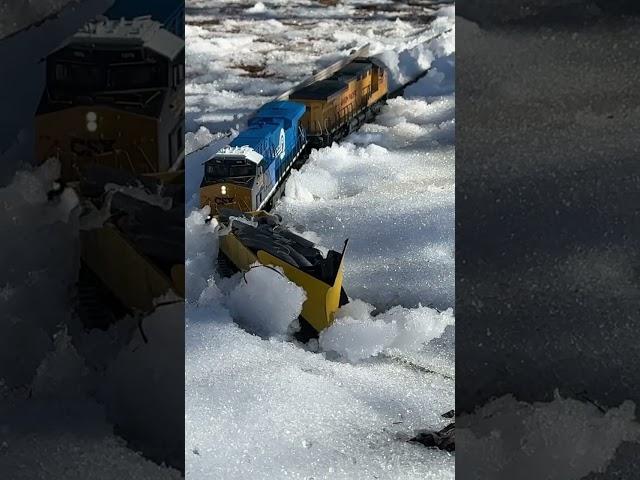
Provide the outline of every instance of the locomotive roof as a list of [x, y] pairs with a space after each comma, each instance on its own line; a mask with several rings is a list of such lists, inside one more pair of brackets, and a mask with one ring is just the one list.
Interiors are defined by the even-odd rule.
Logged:
[[354, 63], [349, 64], [345, 66], [337, 72], [336, 71], [336, 75], [348, 74], [360, 76], [373, 68], [371, 63]]
[[304, 115], [305, 111], [305, 106], [297, 102], [283, 101], [272, 101], [265, 104], [255, 113], [254, 118], [258, 118], [265, 119], [272, 118], [276, 119], [280, 118], [284, 118], [296, 121]]
[[291, 99], [303, 99], [322, 100], [326, 100], [345, 90], [347, 86], [344, 82], [333, 79], [328, 79], [313, 83], [294, 92], [290, 96]]
[[77, 33], [72, 37], [69, 43], [81, 43], [115, 45], [127, 45], [142, 46], [172, 60], [184, 49], [184, 41], [163, 28], [161, 24], [148, 16], [136, 18], [132, 20], [109, 20], [105, 18], [98, 21], [88, 23]]

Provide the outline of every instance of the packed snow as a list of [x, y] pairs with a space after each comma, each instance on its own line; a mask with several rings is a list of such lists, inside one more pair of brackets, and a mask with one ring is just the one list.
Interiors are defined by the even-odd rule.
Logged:
[[[453, 219], [454, 191], [454, 52], [453, 9], [381, 4], [375, 15], [358, 2], [340, 1], [328, 6], [305, 0], [293, 2], [218, 2], [194, 0], [187, 3], [187, 126], [192, 143], [186, 162], [187, 204], [186, 220], [187, 316], [185, 363], [185, 474], [190, 478], [411, 479], [454, 478], [454, 455], [407, 442], [418, 429], [441, 429], [449, 422], [440, 415], [454, 408]], [[215, 267], [221, 228], [197, 202], [203, 162], [233, 138], [247, 114], [302, 79], [366, 43], [389, 66], [393, 87], [414, 79], [431, 66], [431, 72], [384, 107], [377, 119], [339, 144], [313, 152], [304, 168], [291, 174], [284, 197], [275, 208], [287, 226], [323, 248], [339, 249], [347, 237], [350, 241], [346, 259], [345, 286], [351, 301], [336, 313], [336, 321], [315, 340], [302, 344], [292, 339], [305, 293], [273, 269], [257, 266], [244, 275], [221, 278]]]

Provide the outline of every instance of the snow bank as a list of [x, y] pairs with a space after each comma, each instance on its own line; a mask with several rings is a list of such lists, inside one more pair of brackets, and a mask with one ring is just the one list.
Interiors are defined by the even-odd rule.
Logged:
[[[337, 479], [370, 478], [391, 479], [453, 478], [453, 457], [444, 452], [428, 450], [405, 441], [415, 429], [443, 427], [444, 421], [439, 415], [453, 407], [453, 381], [438, 375], [430, 375], [390, 362], [380, 362], [358, 365], [328, 361], [322, 353], [313, 353], [281, 339], [299, 312], [304, 298], [303, 292], [272, 270], [258, 267], [247, 273], [247, 283], [239, 276], [221, 281], [215, 273], [217, 225], [204, 223], [208, 210], [191, 212], [186, 220], [187, 266], [187, 291], [192, 293], [186, 308], [187, 324], [185, 332], [185, 437], [186, 476], [193, 479], [220, 478], [237, 479], [298, 478]], [[388, 312], [389, 321], [404, 325], [409, 333], [412, 314], [401, 309]], [[359, 302], [353, 302], [342, 311], [358, 318], [371, 312], [371, 307]], [[404, 346], [413, 343], [397, 334], [396, 341]], [[252, 334], [259, 329], [268, 339]], [[203, 289], [201, 295], [196, 295], [196, 285]]]
[[185, 221], [185, 269], [186, 275], [185, 282], [187, 303], [197, 303], [201, 294], [211, 283], [215, 266], [214, 262], [218, 254], [218, 225], [215, 219], [208, 223], [205, 221], [210, 214], [210, 207], [207, 206], [201, 210], [193, 210]]
[[453, 13], [453, 7], [445, 7], [440, 10], [437, 18], [430, 24], [430, 28], [423, 32], [415, 38], [392, 49], [388, 49], [377, 53], [377, 58], [385, 64], [389, 71], [389, 85], [392, 90], [418, 77], [421, 73], [430, 68], [436, 59], [452, 55], [455, 51], [455, 21]]
[[376, 308], [358, 300], [343, 306], [336, 315], [336, 321], [319, 335], [319, 344], [323, 350], [335, 352], [352, 362], [357, 362], [384, 352], [391, 354], [418, 351], [432, 340], [441, 336], [447, 326], [455, 324], [453, 313], [450, 309], [442, 313], [427, 307], [408, 309], [397, 306], [386, 312], [374, 317], [370, 314]]
[[531, 404], [518, 401], [511, 396], [504, 396], [487, 404], [474, 413], [457, 417], [457, 443], [463, 446], [467, 460], [460, 464], [458, 472], [463, 478], [486, 479], [511, 479], [536, 480], [543, 478], [550, 480], [578, 480], [596, 472], [602, 473], [613, 458], [619, 446], [624, 442], [640, 442], [640, 426], [635, 419], [635, 405], [631, 402], [626, 402], [603, 413], [593, 404], [562, 397], [556, 392], [555, 400], [547, 403], [538, 402]]
[[[386, 57], [395, 72], [391, 81], [396, 82], [415, 74], [435, 58], [453, 50], [453, 34], [448, 34], [426, 46], [422, 46], [427, 40], [452, 26], [454, 19], [441, 14], [425, 28], [425, 17], [431, 15], [429, 8], [404, 5], [398, 2], [390, 9], [381, 9], [372, 17], [361, 2], [348, 0], [339, 2], [333, 7], [310, 8], [306, 0], [283, 2], [260, 2], [241, 5], [231, 2], [212, 2], [205, 0], [195, 0], [190, 3], [194, 9], [187, 16], [186, 38], [187, 53], [186, 119], [187, 131], [193, 134], [203, 125], [214, 133], [235, 128], [238, 121], [275, 96], [290, 88], [319, 68], [334, 62], [356, 47], [369, 44], [374, 55], [390, 50]], [[237, 12], [236, 16], [230, 16], [229, 11]], [[221, 21], [210, 22], [211, 17]]]

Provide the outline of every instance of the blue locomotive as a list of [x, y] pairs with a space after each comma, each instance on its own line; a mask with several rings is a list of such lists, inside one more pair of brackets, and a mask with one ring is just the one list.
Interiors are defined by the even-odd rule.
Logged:
[[300, 122], [306, 110], [305, 105], [289, 101], [272, 101], [261, 107], [248, 121], [247, 127], [234, 140], [205, 163], [204, 176], [200, 190], [201, 205], [211, 205], [214, 215], [219, 207], [227, 207], [237, 209], [244, 212], [264, 209], [284, 186], [284, 179], [307, 145], [306, 132], [300, 127]]

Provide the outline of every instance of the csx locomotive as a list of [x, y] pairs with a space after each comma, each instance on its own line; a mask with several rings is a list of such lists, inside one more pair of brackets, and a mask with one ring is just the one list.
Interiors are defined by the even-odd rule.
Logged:
[[285, 179], [292, 166], [305, 158], [308, 148], [326, 146], [352, 132], [378, 112], [388, 93], [388, 80], [385, 66], [373, 58], [355, 57], [326, 77], [309, 82], [287, 94], [287, 98], [266, 103], [248, 122], [247, 127], [234, 140], [205, 163], [203, 179], [200, 190], [201, 206], [210, 205], [214, 216], [222, 206], [246, 212], [266, 209], [282, 193]]
[[[62, 180], [75, 185], [83, 200], [83, 211], [90, 205], [103, 209], [108, 205], [110, 216], [103, 226], [81, 231], [82, 268], [78, 287], [80, 310], [87, 325], [104, 325], [103, 312], [94, 307], [112, 298], [129, 312], [148, 312], [155, 308], [157, 298], [172, 292], [181, 296], [184, 292], [183, 240], [179, 233], [183, 228], [183, 197], [184, 131], [184, 40], [148, 17], [116, 20], [103, 18], [89, 23], [46, 59], [46, 86], [36, 116], [36, 156], [41, 163], [54, 156], [60, 160]], [[121, 190], [138, 186], [152, 195], [160, 191], [171, 197], [172, 207], [167, 210], [114, 191], [106, 192], [108, 184]]]
[[84, 165], [94, 164], [126, 170], [138, 174], [156, 174], [181, 168], [184, 157], [184, 41], [163, 28], [161, 24], [148, 18], [137, 18], [132, 20], [102, 20], [87, 24], [65, 45], [47, 58], [47, 78], [46, 87], [36, 116], [36, 154], [40, 162], [52, 157], [61, 159], [63, 180], [75, 180]]

